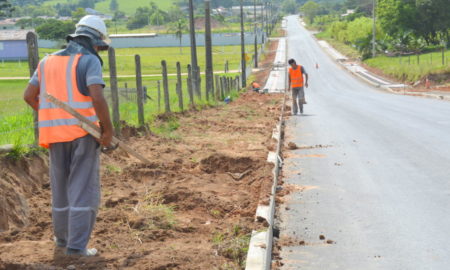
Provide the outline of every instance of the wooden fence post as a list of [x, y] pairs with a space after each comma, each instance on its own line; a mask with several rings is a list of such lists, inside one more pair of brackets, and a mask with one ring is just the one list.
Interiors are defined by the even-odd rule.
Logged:
[[221, 99], [220, 90], [220, 84], [219, 80], [220, 76], [219, 75], [215, 75], [215, 87], [216, 95], [215, 93], [216, 100], [220, 100]]
[[157, 87], [158, 103], [158, 112], [160, 112], [161, 108], [161, 84], [159, 80], [157, 82]]
[[[38, 46], [37, 39], [37, 35], [33, 32], [28, 32], [26, 36], [27, 45], [28, 51], [28, 59], [30, 78], [34, 73], [38, 66], [39, 60]], [[33, 118], [34, 134], [35, 144], [38, 144], [39, 137], [38, 116], [37, 112], [33, 110]]]
[[224, 77], [221, 76], [220, 79], [220, 88], [222, 100], [225, 98], [224, 83]]
[[197, 72], [197, 82], [198, 86], [197, 86], [199, 90], [199, 98], [202, 99], [202, 81], [200, 69], [198, 67]]
[[128, 101], [129, 98], [128, 85], [126, 81], [124, 84], [125, 90], [125, 94], [127, 98]]
[[140, 127], [144, 126], [145, 122], [144, 115], [143, 92], [142, 79], [141, 66], [140, 57], [139, 55], [135, 55], [136, 76], [136, 85], [137, 95], [138, 115], [138, 119]]
[[171, 111], [170, 108], [169, 90], [168, 81], [167, 68], [167, 64], [165, 60], [163, 60], [161, 61], [162, 69], [163, 82], [164, 96], [165, 108], [165, 112], [168, 113]]
[[177, 73], [177, 91], [179, 102], [179, 107], [182, 112], [184, 109], [183, 102], [182, 85], [181, 68], [180, 62], [178, 62], [176, 63]]
[[194, 101], [193, 84], [193, 79], [192, 68], [190, 64], [188, 66], [187, 64], [188, 73], [187, 84], [188, 88], [188, 92], [191, 106], [195, 107]]
[[120, 120], [119, 103], [119, 98], [118, 89], [117, 74], [116, 63], [115, 50], [113, 47], [109, 47], [108, 52], [109, 61], [110, 79], [110, 83], [112, 103], [112, 115], [113, 125], [115, 130], [115, 134], [118, 136], [122, 135], [121, 134]]
[[239, 92], [241, 88], [240, 85], [241, 87], [240, 78], [239, 76], [236, 76], [237, 86], [237, 91]]
[[206, 100], [210, 101], [209, 100], [210, 96], [214, 99], [214, 86], [213, 64], [212, 45], [211, 22], [211, 15], [210, 0], [204, 0], [205, 10], [205, 58], [206, 62], [205, 65], [206, 93]]

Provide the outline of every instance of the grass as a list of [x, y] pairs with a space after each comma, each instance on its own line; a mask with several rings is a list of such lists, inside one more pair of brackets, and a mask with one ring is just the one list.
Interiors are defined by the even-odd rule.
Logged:
[[161, 193], [147, 192], [144, 197], [142, 201], [140, 202], [134, 207], [132, 215], [144, 221], [136, 225], [133, 229], [139, 230], [154, 229], [171, 229], [176, 223], [175, 212], [174, 207], [166, 204], [164, 204], [164, 200]]
[[[212, 238], [212, 242], [217, 250], [219, 255], [223, 256], [227, 258], [232, 259], [236, 266], [240, 269], [245, 269], [245, 261], [247, 254], [251, 236], [249, 233], [244, 232], [242, 228], [238, 225], [235, 225], [226, 232], [216, 232]], [[231, 269], [236, 269], [235, 267]]]
[[[166, 59], [169, 73], [176, 73], [176, 62], [179, 61], [182, 66], [182, 72], [187, 72], [187, 65], [190, 64], [190, 47], [183, 47], [181, 53], [179, 47], [160, 47], [158, 48], [128, 48], [116, 49], [116, 59], [118, 75], [135, 75], [135, 55], [138, 54], [141, 56], [141, 62], [142, 74], [161, 74], [161, 61]], [[230, 70], [239, 69], [240, 57], [240, 46], [213, 46], [213, 67], [215, 71], [220, 71], [224, 70], [225, 61], [229, 61]], [[0, 63], [0, 77], [29, 77], [28, 62], [14, 62], [8, 62]], [[202, 71], [205, 69], [205, 47], [198, 47], [197, 51], [198, 57], [198, 62]], [[101, 52], [101, 56], [104, 62], [104, 71], [105, 77], [109, 72], [108, 56], [106, 52]], [[45, 54], [57, 51], [51, 49], [39, 49], [41, 59]], [[253, 45], [247, 45], [246, 49], [248, 53], [253, 53]]]
[[[146, 6], [149, 7], [150, 0], [131, 0], [133, 1], [125, 0], [118, 0], [119, 10], [124, 12], [128, 15], [133, 15], [138, 7], [142, 7]], [[96, 3], [95, 8], [96, 10], [106, 14], [113, 14], [109, 8], [110, 0], [103, 0]], [[161, 9], [166, 11], [172, 6], [175, 1], [173, 0], [151, 0]], [[53, 6], [59, 3], [62, 4], [68, 2], [65, 0], [52, 0], [47, 2], [46, 0], [45, 5]]]
[[364, 61], [367, 65], [383, 71], [384, 73], [394, 77], [401, 81], [412, 82], [416, 81], [430, 74], [441, 74], [450, 73], [450, 50], [447, 50], [444, 54], [444, 66], [442, 63], [442, 52], [435, 52], [423, 54], [416, 56], [417, 55], [408, 56], [394, 57], [380, 56]]
[[[128, 22], [125, 20], [121, 20], [116, 23], [112, 22], [108, 27], [108, 33], [113, 34], [119, 34], [142, 33], [156, 33], [161, 35], [168, 34], [172, 34], [175, 32], [167, 27], [167, 25], [159, 26], [154, 26], [148, 25], [141, 28], [129, 30], [126, 26]], [[212, 28], [212, 33], [239, 33], [241, 29], [240, 28], [240, 23], [227, 22], [222, 25]], [[247, 22], [244, 26], [245, 32], [253, 32], [253, 25], [251, 22]], [[196, 33], [200, 34], [204, 33], [204, 29], [196, 29]], [[186, 30], [183, 34], [189, 34]]]
[[[133, 1], [125, 0], [118, 0], [119, 8], [119, 10], [124, 12], [128, 15], [134, 15], [137, 8], [140, 7], [146, 7], [144, 6], [150, 7], [149, 3], [151, 2], [148, 0], [131, 0]], [[109, 8], [110, 0], [104, 0], [106, 1], [101, 1], [97, 3], [96, 2], [95, 9], [98, 11], [108, 14], [112, 14], [114, 12], [111, 12]], [[151, 0], [161, 9], [167, 11], [176, 1], [172, 0]]]
[[[437, 52], [427, 53], [419, 55], [419, 61], [416, 55], [396, 57], [380, 56], [365, 60], [364, 63], [371, 67], [381, 70], [384, 73], [401, 81], [408, 82], [414, 82], [430, 74], [439, 74], [450, 73], [450, 50], [447, 50], [444, 55], [444, 66], [442, 63], [442, 52]], [[324, 31], [316, 34], [317, 39], [322, 39], [326, 41], [337, 50], [348, 57], [354, 59], [360, 58], [360, 53], [353, 47], [331, 38], [328, 32]]]
[[319, 39], [321, 39], [326, 41], [337, 50], [341, 53], [348, 57], [352, 59], [357, 59], [361, 57], [361, 55], [356, 48], [353, 47], [349, 45], [334, 39], [328, 34], [329, 33], [325, 31], [315, 34], [315, 36]]
[[[21, 145], [22, 144], [30, 144], [34, 143], [33, 120], [32, 109], [28, 107], [22, 99], [22, 95], [28, 80], [0, 80], [0, 145], [7, 144]], [[176, 121], [169, 122], [158, 126], [152, 125], [157, 115], [164, 112], [163, 90], [161, 85], [161, 108], [158, 108], [158, 102], [157, 81], [160, 77], [147, 77], [143, 79], [143, 85], [148, 87], [147, 93], [150, 98], [144, 105], [145, 120], [155, 132], [173, 139], [177, 138], [176, 132], [177, 125]], [[128, 99], [122, 96], [120, 98], [120, 118], [133, 126], [138, 126], [138, 106], [131, 95]], [[174, 76], [169, 76], [169, 88], [170, 106], [172, 112], [180, 112], [178, 98], [175, 87], [176, 79]], [[196, 107], [200, 109], [206, 106], [212, 106], [221, 104], [213, 100], [205, 101], [205, 77], [202, 75], [202, 99], [195, 98]], [[183, 101], [185, 110], [189, 108], [189, 96], [187, 92], [187, 85], [186, 76], [182, 76], [182, 81]], [[119, 78], [119, 87], [123, 87], [126, 82], [129, 88], [135, 88], [136, 83], [133, 78]], [[233, 100], [238, 97], [238, 92], [231, 92], [230, 95]], [[105, 95], [110, 104], [110, 97], [106, 90]], [[237, 73], [231, 73], [228, 76], [236, 77]], [[110, 81], [107, 77], [105, 80], [108, 86]]]

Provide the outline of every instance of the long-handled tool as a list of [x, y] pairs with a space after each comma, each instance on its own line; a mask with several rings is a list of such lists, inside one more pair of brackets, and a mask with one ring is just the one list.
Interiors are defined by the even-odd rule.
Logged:
[[[94, 137], [98, 139], [101, 137], [101, 128], [96, 125], [67, 104], [63, 102], [52, 96], [45, 93], [43, 98], [46, 98], [59, 107], [76, 118], [80, 121], [79, 126]], [[113, 136], [112, 143], [114, 147], [118, 147], [122, 149], [135, 157], [144, 163], [150, 163], [150, 161], [129, 147], [117, 138]]]

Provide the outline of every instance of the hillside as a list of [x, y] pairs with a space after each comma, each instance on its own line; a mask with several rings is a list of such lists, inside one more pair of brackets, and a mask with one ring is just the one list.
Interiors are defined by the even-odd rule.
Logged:
[[[124, 12], [128, 15], [133, 15], [138, 7], [149, 6], [149, 3], [152, 1], [158, 5], [158, 7], [164, 10], [168, 10], [172, 5], [176, 1], [174, 0], [131, 0], [133, 1], [125, 0], [118, 0], [119, 6], [119, 10]], [[104, 0], [96, 4], [95, 9], [103, 13], [108, 14], [112, 13], [109, 8], [110, 0]], [[47, 3], [45, 4], [53, 6], [59, 3], [67, 3], [67, 0], [53, 0], [45, 2]]]

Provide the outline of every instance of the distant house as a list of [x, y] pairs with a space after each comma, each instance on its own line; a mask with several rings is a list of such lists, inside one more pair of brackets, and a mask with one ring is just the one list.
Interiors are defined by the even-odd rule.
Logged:
[[[243, 6], [244, 15], [245, 14], [251, 16], [255, 15], [254, 14], [255, 8], [252, 4], [251, 6]], [[241, 15], [240, 14], [240, 6], [233, 6], [232, 5], [231, 10], [232, 15], [237, 16]], [[256, 8], [256, 15], [258, 16], [263, 14], [264, 10], [264, 6], [260, 5], [257, 5]]]
[[346, 13], [342, 14], [341, 13], [341, 17], [346, 17], [350, 15], [355, 13], [355, 10], [353, 9], [347, 9]]
[[26, 40], [26, 36], [29, 30], [0, 30], [0, 61], [11, 60], [26, 60], [28, 57], [27, 45]]
[[0, 20], [0, 30], [8, 30], [17, 29], [19, 28], [15, 25], [17, 20], [16, 18], [7, 18], [9, 19]]

